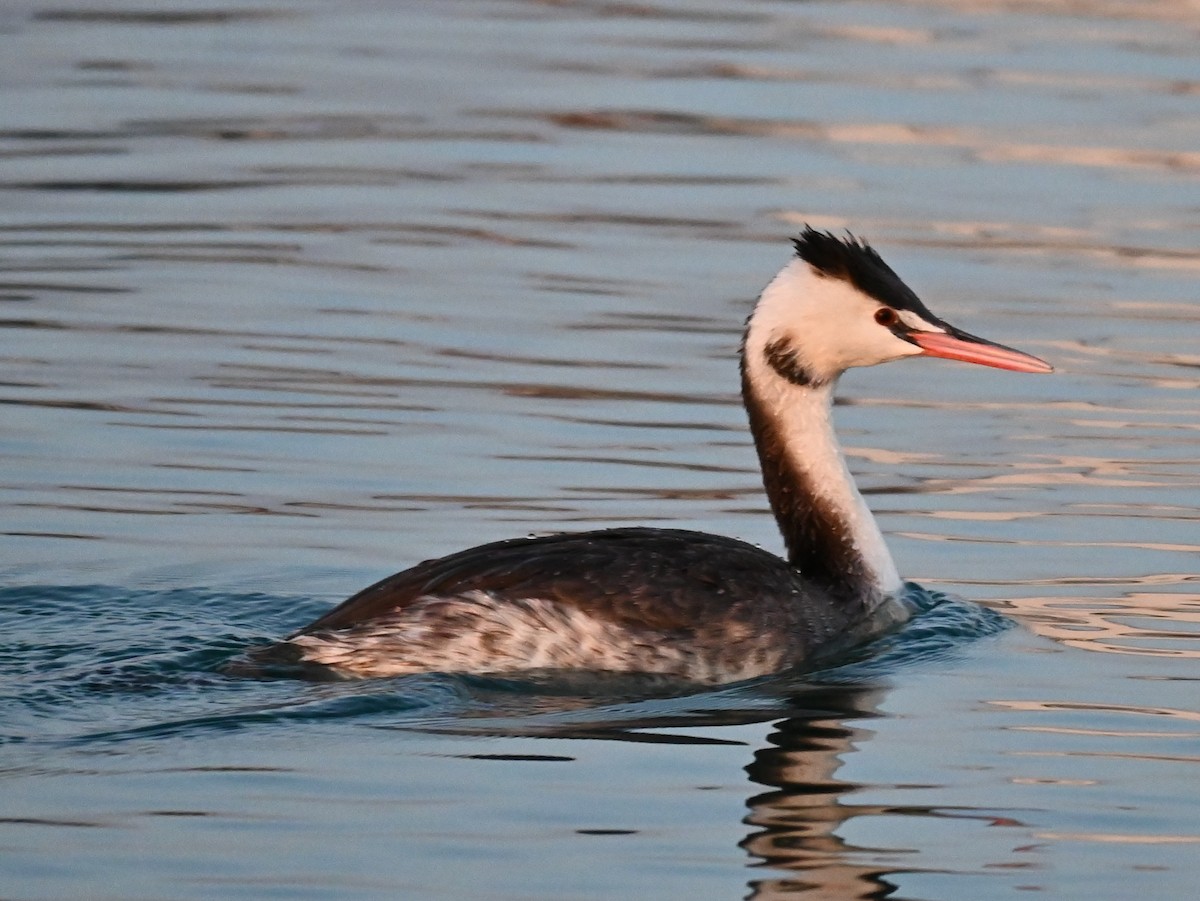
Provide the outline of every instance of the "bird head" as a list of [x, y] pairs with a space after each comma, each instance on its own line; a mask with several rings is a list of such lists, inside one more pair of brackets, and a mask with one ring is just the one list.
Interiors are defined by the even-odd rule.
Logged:
[[1020, 372], [1049, 373], [1054, 368], [1036, 357], [967, 333], [935, 316], [869, 245], [851, 236], [841, 238], [809, 227], [794, 241], [796, 256], [764, 290], [747, 329], [747, 351], [757, 350], [776, 373], [794, 384], [817, 385], [830, 383], [849, 367], [874, 365], [910, 356], [940, 357]]

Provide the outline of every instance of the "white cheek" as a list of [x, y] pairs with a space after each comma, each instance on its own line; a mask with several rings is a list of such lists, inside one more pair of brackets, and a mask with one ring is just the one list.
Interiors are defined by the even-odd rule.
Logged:
[[872, 320], [860, 325], [854, 341], [846, 344], [847, 350], [842, 359], [843, 366], [847, 368], [855, 366], [869, 366], [919, 354], [923, 352], [917, 346], [896, 336], [888, 329], [879, 325]]
[[[816, 376], [828, 379], [851, 367], [867, 366], [920, 354], [921, 350], [877, 323], [874, 318], [881, 305], [878, 301], [863, 294], [846, 282], [817, 275], [804, 261], [792, 260], [772, 281], [763, 292], [750, 323], [748, 347], [763, 348], [780, 339], [801, 352], [804, 364]], [[904, 325], [925, 330], [942, 330], [908, 311], [897, 311]]]

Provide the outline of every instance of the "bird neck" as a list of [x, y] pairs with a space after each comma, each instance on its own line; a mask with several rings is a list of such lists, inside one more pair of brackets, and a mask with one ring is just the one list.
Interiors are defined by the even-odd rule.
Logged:
[[864, 601], [900, 590], [902, 582], [876, 522], [854, 482], [838, 444], [832, 421], [833, 381], [802, 385], [800, 379], [787, 378], [769, 344], [751, 341], [751, 331], [743, 348], [742, 368], [743, 396], [761, 465], [765, 490], [786, 545], [789, 563], [803, 575], [844, 599]]

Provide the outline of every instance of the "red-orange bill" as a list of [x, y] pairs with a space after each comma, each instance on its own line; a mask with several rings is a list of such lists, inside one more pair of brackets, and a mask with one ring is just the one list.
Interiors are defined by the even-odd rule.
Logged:
[[948, 333], [916, 330], [907, 333], [906, 337], [923, 350], [926, 355], [984, 365], [1006, 370], [1030, 373], [1053, 373], [1053, 367], [1037, 357], [1003, 346], [965, 335], [961, 337]]

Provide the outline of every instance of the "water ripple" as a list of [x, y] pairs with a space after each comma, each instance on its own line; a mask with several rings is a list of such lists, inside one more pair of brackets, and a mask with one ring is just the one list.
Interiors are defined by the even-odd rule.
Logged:
[[544, 716], [569, 712], [567, 727], [579, 728], [579, 711], [587, 710], [591, 730], [617, 710], [620, 730], [635, 728], [630, 718], [641, 698], [680, 697], [676, 709], [667, 700], [651, 704], [655, 723], [669, 714], [683, 724], [698, 710], [728, 709], [732, 704], [755, 711], [751, 722], [771, 716], [779, 699], [829, 684], [873, 683], [901, 669], [946, 660], [978, 640], [1007, 629], [1011, 622], [983, 608], [910, 584], [908, 594], [921, 613], [901, 631], [858, 651], [853, 662], [805, 676], [784, 676], [711, 692], [640, 677], [566, 677], [548, 682], [435, 675], [349, 682], [246, 679], [226, 674], [226, 666], [248, 646], [273, 639], [324, 608], [321, 602], [261, 594], [226, 594], [186, 589], [129, 591], [107, 586], [33, 586], [0, 590], [0, 632], [6, 636], [0, 655], [5, 687], [0, 703], [6, 711], [3, 742], [58, 741], [125, 741], [268, 725], [345, 719], [426, 728], [432, 720], [452, 729], [451, 721], [489, 719], [488, 729], [497, 729], [496, 717], [536, 716], [527, 728], [543, 732], [554, 724]]

